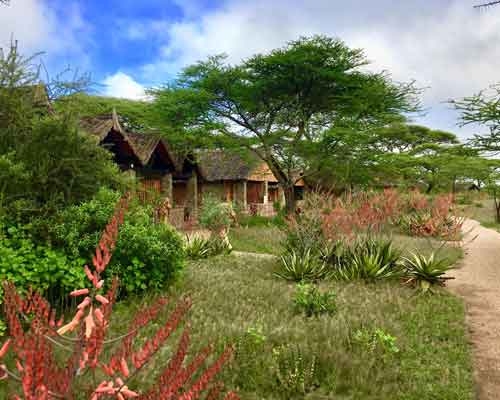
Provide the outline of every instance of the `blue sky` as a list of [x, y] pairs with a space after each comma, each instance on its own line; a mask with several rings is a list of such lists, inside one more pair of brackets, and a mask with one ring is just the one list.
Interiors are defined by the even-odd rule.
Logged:
[[416, 80], [419, 86], [428, 88], [422, 99], [428, 112], [425, 116], [416, 118], [415, 122], [453, 131], [464, 138], [479, 130], [475, 127], [457, 128], [457, 113], [446, 104], [446, 100], [469, 95], [500, 81], [500, 7], [480, 12], [471, 8], [478, 0], [408, 0], [396, 2], [392, 0], [272, 0], [134, 0], [11, 0], [10, 7], [0, 7], [0, 45], [5, 46], [13, 34], [26, 54], [45, 50], [44, 60], [53, 74], [69, 65], [92, 73], [94, 79], [102, 84], [100, 91], [107, 95], [134, 98], [143, 96], [144, 88], [169, 81], [185, 66], [209, 55], [225, 52], [232, 63], [256, 53], [268, 51], [302, 35], [323, 34], [342, 38], [351, 46], [364, 48], [374, 70], [389, 70], [397, 81]]

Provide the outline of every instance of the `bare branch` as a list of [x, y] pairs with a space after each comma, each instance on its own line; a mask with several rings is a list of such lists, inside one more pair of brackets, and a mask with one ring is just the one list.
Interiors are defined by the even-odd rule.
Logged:
[[478, 9], [482, 9], [498, 5], [499, 3], [500, 5], [500, 0], [498, 1], [493, 1], [486, 3], [475, 5], [474, 8]]

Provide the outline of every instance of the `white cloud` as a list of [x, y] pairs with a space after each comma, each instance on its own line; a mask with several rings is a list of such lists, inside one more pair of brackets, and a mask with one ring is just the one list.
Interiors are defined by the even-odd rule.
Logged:
[[82, 19], [79, 6], [75, 3], [66, 6], [62, 14], [57, 15], [55, 11], [50, 7], [48, 1], [38, 0], [15, 0], [10, 2], [10, 6], [0, 6], [0, 47], [8, 47], [12, 38], [18, 41], [20, 51], [27, 56], [35, 53], [44, 52], [43, 58], [49, 66], [57, 65], [58, 69], [64, 64], [85, 68], [89, 66], [88, 49], [83, 50], [90, 42], [91, 26]]
[[493, 8], [484, 13], [473, 10], [471, 2], [459, 0], [423, 2], [419, 0], [396, 2], [389, 0], [370, 2], [363, 0], [352, 0], [348, 2], [325, 0], [274, 0], [257, 0], [250, 2], [242, 0], [229, 0], [217, 9], [197, 18], [190, 14], [182, 21], [169, 25], [163, 37], [164, 43], [157, 60], [144, 66], [142, 70], [144, 80], [168, 79], [182, 67], [213, 54], [228, 53], [230, 62], [238, 62], [243, 58], [278, 47], [302, 35], [323, 34], [340, 37], [352, 46], [364, 48], [375, 69], [385, 69], [391, 72], [395, 79], [402, 81], [416, 79], [419, 86], [429, 87], [424, 96], [425, 106], [435, 108], [426, 120], [435, 124], [440, 121], [440, 128], [455, 129], [456, 114], [440, 104], [446, 100], [469, 95], [500, 80], [498, 61], [500, 57], [500, 8]]
[[107, 96], [140, 100], [146, 99], [145, 88], [128, 75], [122, 72], [118, 71], [118, 72], [104, 79], [103, 84], [105, 85], [104, 94]]

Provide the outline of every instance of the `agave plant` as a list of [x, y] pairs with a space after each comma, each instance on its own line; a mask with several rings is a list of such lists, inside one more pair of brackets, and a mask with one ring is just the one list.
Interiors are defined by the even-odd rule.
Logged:
[[208, 240], [198, 236], [196, 236], [189, 238], [187, 236], [185, 248], [186, 255], [189, 259], [196, 260], [202, 259], [206, 258], [210, 256], [212, 251], [212, 246], [210, 240]]
[[293, 250], [281, 257], [280, 270], [274, 273], [275, 275], [284, 279], [297, 282], [308, 281], [316, 281], [325, 278], [328, 272], [328, 268], [326, 263], [313, 254], [310, 250], [306, 250], [304, 254], [299, 254]]
[[438, 259], [435, 252], [426, 257], [425, 255], [412, 253], [411, 257], [405, 258], [403, 260], [404, 267], [409, 278], [407, 282], [417, 285], [426, 291], [433, 285], [439, 285], [444, 286], [446, 280], [454, 278], [444, 276], [446, 273], [454, 267], [448, 259], [444, 258]]
[[214, 236], [209, 240], [210, 254], [211, 256], [219, 255], [224, 254], [222, 255], [227, 255], [231, 253], [233, 249], [232, 246], [227, 238], [228, 237], [222, 238], [218, 236]]
[[383, 241], [369, 238], [353, 245], [348, 254], [344, 256], [343, 260], [333, 273], [334, 279], [350, 281], [361, 279], [370, 281], [384, 279], [392, 279], [401, 277], [402, 273], [401, 262], [401, 254], [398, 250], [394, 248], [391, 241]]

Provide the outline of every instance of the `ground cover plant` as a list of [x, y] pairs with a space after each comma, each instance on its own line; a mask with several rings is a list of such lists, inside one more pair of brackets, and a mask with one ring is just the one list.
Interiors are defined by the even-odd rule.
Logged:
[[[135, 344], [142, 329], [156, 320], [159, 312], [166, 302], [164, 298], [157, 298], [151, 306], [143, 309], [133, 318], [127, 332], [116, 338], [108, 340], [108, 330], [118, 287], [116, 278], [110, 286], [101, 278], [112, 257], [127, 206], [127, 199], [121, 199], [113, 217], [107, 226], [95, 251], [91, 268], [85, 266], [84, 271], [90, 287], [83, 287], [70, 293], [72, 297], [83, 299], [69, 323], [64, 324], [64, 315], [59, 318], [59, 312], [48, 303], [38, 292], [30, 290], [26, 296], [20, 296], [13, 283], [5, 283], [5, 312], [9, 330], [9, 337], [0, 349], [0, 359], [5, 360], [10, 349], [13, 359], [0, 366], [0, 377], [15, 381], [16, 385], [8, 386], [7, 393], [11, 398], [30, 400], [43, 400], [85, 398], [92, 400], [105, 399], [154, 399], [165, 398], [186, 400], [200, 398], [205, 392], [208, 399], [217, 399], [222, 391], [221, 383], [212, 383], [232, 351], [229, 347], [206, 369], [202, 368], [212, 350], [209, 346], [202, 350], [187, 364], [186, 358], [190, 341], [189, 329], [185, 329], [176, 350], [164, 369], [157, 376], [157, 383], [149, 388], [134, 385], [134, 378], [146, 369], [148, 362], [164, 347], [167, 340], [180, 325], [191, 305], [189, 298], [179, 299], [174, 311], [166, 322], [160, 323], [152, 337], [141, 338], [140, 345]], [[117, 344], [109, 357], [105, 361], [103, 354], [104, 347], [113, 343]], [[61, 348], [68, 352], [62, 361], [57, 352]], [[224, 399], [238, 399], [234, 393], [229, 392]]]

